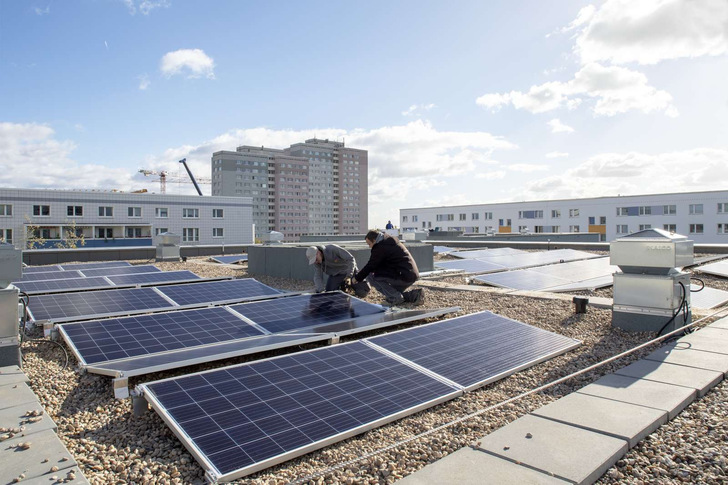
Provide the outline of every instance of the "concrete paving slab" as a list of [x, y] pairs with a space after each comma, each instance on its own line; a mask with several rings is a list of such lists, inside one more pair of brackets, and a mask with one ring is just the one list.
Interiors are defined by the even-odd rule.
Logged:
[[698, 392], [698, 396], [702, 397], [713, 387], [719, 383], [723, 378], [723, 373], [716, 371], [683, 366], [679, 365], [651, 360], [641, 360], [616, 371], [615, 374], [654, 381], [694, 388]]
[[622, 439], [628, 442], [630, 449], [668, 420], [668, 415], [666, 411], [583, 394], [573, 393], [530, 413], [531, 414]]
[[[50, 416], [46, 414], [42, 406], [37, 402], [33, 403], [28, 403], [13, 407], [0, 410], [0, 428], [17, 428], [24, 427], [24, 434], [27, 435], [41, 431], [48, 430], [56, 430], [57, 426]], [[32, 411], [43, 413], [39, 416], [30, 416]]]
[[[79, 468], [75, 466], [70, 468], [64, 469], [62, 471], [50, 472], [39, 477], [29, 479], [25, 479], [19, 484], [24, 485], [55, 485], [59, 483], [75, 485], [87, 485], [89, 483]], [[72, 473], [76, 477], [72, 480], [68, 481], [69, 473]]]
[[29, 378], [25, 374], [18, 366], [5, 366], [0, 368], [0, 386], [15, 384], [22, 382], [29, 382]]
[[[79, 465], [63, 445], [53, 431], [47, 430], [25, 436], [15, 437], [3, 442], [0, 448], [0, 483], [10, 483], [21, 474], [25, 475], [26, 479], [38, 478], [49, 473], [62, 477], [66, 474], [63, 470]], [[30, 448], [23, 450], [18, 447], [19, 443], [30, 443]], [[51, 473], [50, 471], [52, 466], [57, 466], [60, 470]]]
[[566, 481], [489, 454], [481, 450], [466, 447], [439, 460], [396, 482], [402, 485], [430, 485], [451, 483], [461, 485], [498, 485], [502, 484], [527, 485], [564, 485], [571, 482]]
[[671, 343], [660, 348], [648, 355], [645, 359], [703, 369], [711, 370], [721, 372], [726, 376], [728, 373], [728, 355], [698, 350], [693, 348], [688, 342], [682, 343]]
[[0, 409], [4, 409], [37, 402], [37, 398], [27, 384], [23, 382], [12, 384], [0, 387]]
[[577, 393], [590, 395], [662, 410], [667, 412], [669, 419], [673, 419], [676, 415], [696, 398], [697, 393], [695, 389], [625, 376], [610, 374], [578, 390]]
[[531, 415], [526, 415], [482, 438], [478, 447], [492, 454], [527, 466], [562, 479], [578, 484], [588, 484], [593, 482], [609, 469], [628, 449], [627, 441]]
[[728, 317], [716, 321], [708, 325], [707, 327], [711, 328], [715, 328], [728, 329]]
[[688, 343], [695, 349], [724, 354], [728, 355], [728, 332], [726, 332], [722, 329], [716, 328], [705, 327], [693, 333], [678, 339], [678, 342], [684, 342]]

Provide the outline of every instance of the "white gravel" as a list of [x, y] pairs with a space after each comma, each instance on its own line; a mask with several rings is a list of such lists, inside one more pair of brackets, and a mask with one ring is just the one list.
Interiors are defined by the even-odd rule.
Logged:
[[[484, 292], [451, 291], [428, 287], [424, 309], [460, 305], [463, 314], [486, 310], [580, 340], [584, 344], [575, 350], [451, 401], [250, 476], [240, 483], [280, 484], [295, 480], [420, 433], [564, 376], [631, 348], [651, 338], [650, 334], [631, 334], [611, 327], [611, 311], [590, 308], [587, 314], [574, 315], [572, 303], [566, 301], [520, 297]], [[202, 469], [157, 415], [152, 410], [141, 417], [133, 417], [130, 400], [114, 400], [110, 378], [76, 371], [73, 356], [68, 369], [61, 369], [62, 357], [57, 347], [41, 343], [24, 346], [25, 370], [40, 401], [58, 425], [58, 434], [75, 458], [91, 483], [198, 483], [204, 480]], [[601, 479], [600, 483], [726, 483], [726, 402], [728, 391], [723, 383], [689, 408], [677, 419], [664, 426], [632, 451]], [[653, 349], [647, 348], [595, 371], [448, 429], [311, 481], [315, 483], [391, 483], [468, 444], [524, 414], [572, 391], [649, 353]], [[249, 277], [245, 267], [207, 263], [202, 259], [191, 259], [186, 263], [157, 263], [162, 270], [188, 269], [203, 277], [223, 276]], [[139, 383], [254, 360], [249, 356], [143, 376], [130, 380], [131, 387]], [[265, 277], [256, 277], [263, 283], [286, 290], [313, 290], [312, 282]], [[373, 290], [366, 301], [382, 303], [382, 297]], [[286, 352], [277, 351], [254, 357], [261, 358]], [[393, 328], [366, 334], [371, 335], [397, 329]], [[366, 335], [359, 335], [346, 340], [356, 340]]]

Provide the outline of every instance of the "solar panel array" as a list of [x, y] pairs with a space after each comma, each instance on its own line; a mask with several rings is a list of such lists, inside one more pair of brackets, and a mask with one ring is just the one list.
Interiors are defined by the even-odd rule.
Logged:
[[364, 340], [140, 385], [145, 397], [207, 471], [208, 477], [214, 481], [230, 481], [461, 395], [464, 390], [498, 379], [575, 347], [579, 342], [487, 312], [483, 312]]
[[62, 264], [60, 267], [64, 270], [82, 270], [104, 268], [120, 267], [131, 266], [131, 263], [124, 261], [111, 261], [107, 262], [101, 262], [79, 263]]
[[20, 280], [14, 281], [13, 284], [22, 282], [49, 280], [63, 279], [80, 278], [85, 277], [78, 271], [67, 271], [57, 270], [59, 271], [38, 272], [23, 274]]
[[435, 263], [436, 268], [440, 269], [455, 270], [461, 270], [467, 273], [475, 274], [505, 271], [507, 268], [501, 265], [487, 261], [474, 259], [460, 259], [462, 260], [440, 261]]
[[121, 275], [145, 273], [152, 273], [161, 272], [160, 269], [153, 265], [139, 265], [137, 266], [128, 266], [104, 268], [93, 268], [81, 270], [82, 274], [87, 277]]
[[275, 295], [284, 293], [251, 278], [214, 282], [188, 284], [169, 286], [158, 288], [160, 292], [180, 306], [211, 302], [230, 301]]
[[481, 249], [450, 252], [450, 255], [455, 257], [467, 259], [484, 259], [508, 255], [529, 254], [525, 251], [512, 248], [493, 248], [491, 249]]
[[197, 274], [187, 270], [182, 270], [178, 271], [162, 271], [155, 273], [125, 274], [113, 276], [109, 276], [108, 279], [118, 286], [145, 284], [178, 282], [196, 280], [201, 279]]
[[241, 255], [237, 255], [215, 256], [209, 258], [213, 261], [224, 264], [236, 264], [236, 263], [248, 261], [248, 254], [243, 254]]
[[109, 287], [113, 286], [111, 282], [105, 278], [101, 277], [95, 277], [91, 278], [78, 278], [17, 282], [13, 284], [22, 291], [31, 295], [41, 293], [46, 293], [56, 291], [64, 291], [95, 288]]
[[582, 260], [601, 257], [594, 254], [569, 249], [535, 252], [526, 252], [509, 248], [488, 249], [490, 250], [466, 251], [451, 254], [464, 254], [471, 253], [474, 257], [467, 257], [461, 260], [436, 262], [434, 266], [445, 269], [461, 269], [467, 273], [478, 274], [493, 273], [508, 270], [513, 270], [566, 262]]

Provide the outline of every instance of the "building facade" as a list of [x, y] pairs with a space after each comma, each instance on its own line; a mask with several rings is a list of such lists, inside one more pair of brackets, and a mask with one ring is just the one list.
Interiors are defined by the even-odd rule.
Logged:
[[287, 241], [297, 241], [301, 235], [361, 234], [367, 231], [368, 183], [368, 151], [347, 147], [343, 143], [313, 138], [284, 149], [275, 149], [263, 147], [241, 146], [234, 151], [215, 152], [212, 156], [212, 194], [216, 196], [251, 197], [253, 202], [253, 217], [258, 238], [273, 230], [283, 233]]
[[171, 232], [181, 236], [181, 245], [251, 244], [253, 240], [252, 201], [248, 198], [181, 195], [167, 195], [94, 191], [75, 191], [1, 188], [0, 193], [0, 238], [20, 248], [27, 248], [29, 240], [36, 247], [51, 247], [83, 237], [85, 247], [143, 246], [153, 244], [153, 236], [166, 232]]
[[600, 234], [601, 241], [609, 241], [643, 229], [658, 228], [685, 235], [697, 243], [728, 243], [728, 191], [708, 191], [702, 192], [679, 193], [523, 202], [420, 208], [400, 209], [400, 226], [403, 231], [452, 230], [472, 234], [507, 233], [522, 232], [539, 233], [591, 232]]

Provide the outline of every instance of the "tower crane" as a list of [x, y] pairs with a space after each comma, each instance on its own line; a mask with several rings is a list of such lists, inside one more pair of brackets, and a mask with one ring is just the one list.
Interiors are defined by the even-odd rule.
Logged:
[[[137, 172], [144, 174], [146, 176], [159, 176], [160, 188], [160, 192], [165, 195], [166, 192], [166, 186], [167, 182], [192, 183], [194, 184], [199, 194], [202, 195], [200, 190], [197, 184], [200, 183], [209, 184], [212, 182], [210, 178], [198, 177], [193, 176], [187, 167], [186, 163], [184, 163], [190, 177], [189, 179], [185, 177], [177, 176], [170, 176], [168, 171], [164, 170], [160, 171], [153, 170], [141, 169]], [[186, 162], [186, 159], [182, 159], [180, 163]]]

